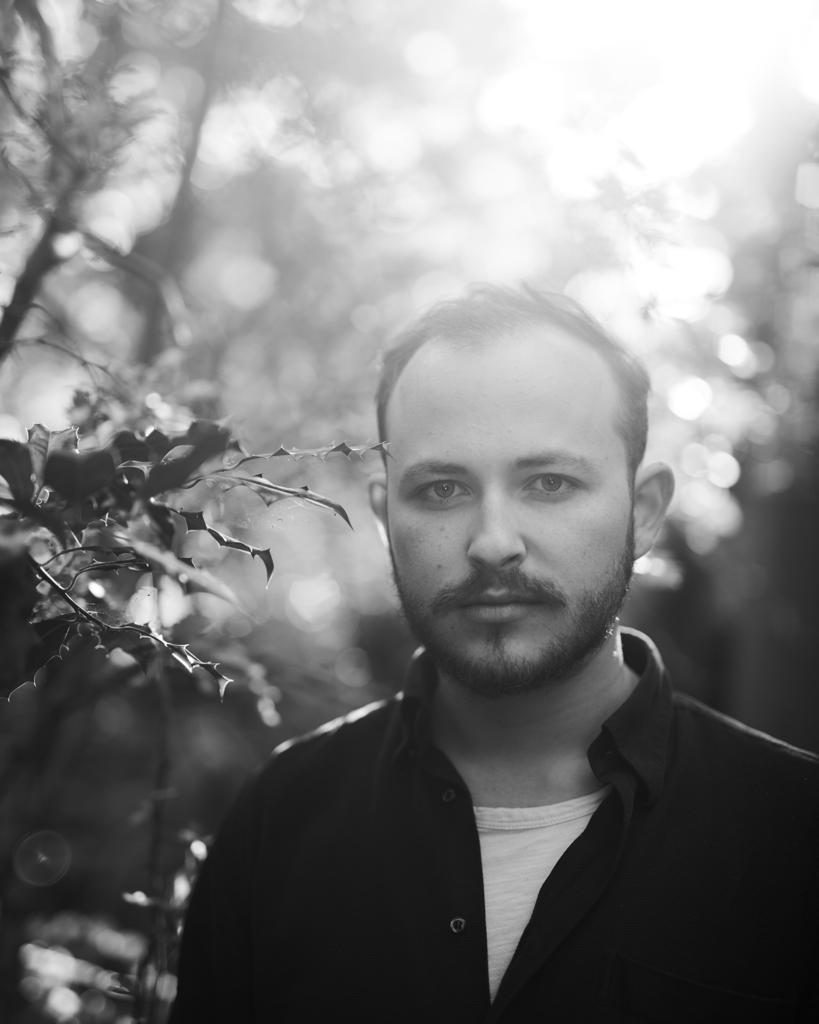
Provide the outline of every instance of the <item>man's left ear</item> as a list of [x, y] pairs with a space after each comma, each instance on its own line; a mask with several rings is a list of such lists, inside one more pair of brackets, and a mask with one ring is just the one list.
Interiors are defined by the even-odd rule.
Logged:
[[658, 535], [674, 492], [674, 477], [671, 468], [663, 463], [653, 463], [638, 469], [635, 479], [633, 516], [634, 532], [635, 558], [639, 558], [650, 550]]
[[370, 505], [376, 520], [378, 534], [385, 546], [389, 546], [389, 541], [387, 521], [387, 494], [386, 479], [384, 475], [379, 474], [370, 481], [369, 488]]

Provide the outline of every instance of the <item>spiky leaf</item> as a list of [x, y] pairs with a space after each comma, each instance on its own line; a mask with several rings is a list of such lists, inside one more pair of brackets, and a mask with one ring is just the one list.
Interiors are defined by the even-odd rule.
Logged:
[[343, 519], [352, 530], [352, 525], [345, 509], [339, 504], [311, 490], [306, 486], [298, 489], [271, 482], [261, 475], [248, 475], [227, 471], [217, 471], [194, 479], [189, 482], [189, 487], [205, 479], [221, 481], [234, 486], [245, 486], [252, 489], [269, 505], [284, 498], [294, 498], [326, 509]]
[[258, 548], [220, 532], [207, 523], [201, 511], [190, 511], [175, 509], [173, 511], [183, 519], [189, 531], [204, 531], [214, 538], [220, 546], [229, 548], [247, 553], [261, 561], [264, 566], [266, 575], [266, 583], [268, 585], [274, 571], [274, 562], [269, 548]]

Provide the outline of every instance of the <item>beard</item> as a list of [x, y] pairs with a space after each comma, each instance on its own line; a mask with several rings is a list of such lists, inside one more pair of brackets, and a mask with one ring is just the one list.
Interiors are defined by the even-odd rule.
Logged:
[[[494, 698], [530, 692], [574, 676], [590, 661], [613, 631], [631, 581], [634, 559], [634, 529], [630, 526], [622, 548], [609, 571], [594, 587], [583, 591], [573, 601], [555, 584], [530, 578], [518, 568], [504, 570], [479, 567], [462, 583], [439, 592], [431, 602], [423, 602], [408, 589], [391, 552], [395, 584], [405, 617], [413, 633], [430, 655], [439, 670], [470, 691], [483, 697]], [[441, 621], [449, 609], [467, 604], [489, 589], [502, 589], [527, 598], [564, 615], [567, 621], [559, 628], [544, 627], [542, 641], [530, 655], [514, 654], [513, 625], [502, 623], [483, 623], [481, 650], [471, 654], [462, 635], [456, 635], [454, 644], [451, 633]]]

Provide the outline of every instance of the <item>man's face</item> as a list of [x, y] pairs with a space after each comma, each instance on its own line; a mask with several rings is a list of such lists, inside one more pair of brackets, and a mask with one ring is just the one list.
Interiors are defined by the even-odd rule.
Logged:
[[574, 674], [596, 653], [609, 633], [628, 586], [634, 555], [631, 500], [625, 445], [615, 426], [620, 398], [613, 372], [594, 350], [557, 329], [546, 328], [465, 347], [432, 341], [416, 353], [402, 372], [388, 406], [390, 457], [388, 463], [385, 519], [397, 588], [410, 626], [441, 669], [472, 690], [491, 697], [525, 691]]

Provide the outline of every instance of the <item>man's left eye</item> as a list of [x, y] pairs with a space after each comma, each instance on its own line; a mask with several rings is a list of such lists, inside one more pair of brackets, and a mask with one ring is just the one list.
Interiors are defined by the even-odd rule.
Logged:
[[559, 493], [562, 490], [567, 489], [568, 482], [565, 477], [553, 474], [544, 474], [539, 476], [533, 481], [534, 489], [540, 491], [551, 494]]

